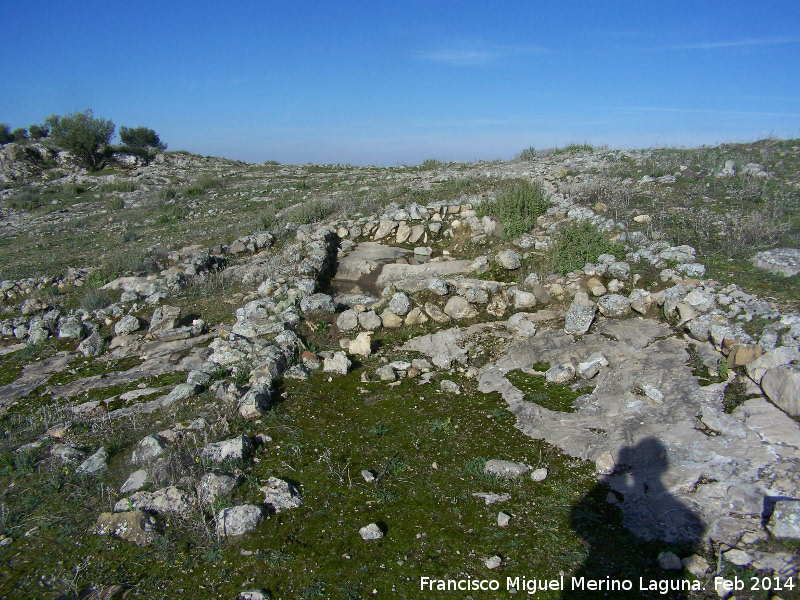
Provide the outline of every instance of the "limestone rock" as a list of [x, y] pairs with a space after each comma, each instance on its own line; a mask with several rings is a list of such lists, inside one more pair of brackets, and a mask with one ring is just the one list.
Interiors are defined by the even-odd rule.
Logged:
[[301, 310], [304, 314], [311, 315], [331, 314], [335, 313], [335, 304], [332, 297], [326, 294], [318, 293], [306, 297], [301, 300], [300, 305]]
[[514, 270], [520, 268], [521, 264], [521, 258], [520, 254], [513, 250], [506, 250], [498, 253], [496, 257], [496, 262], [502, 267], [508, 270]]
[[434, 304], [427, 302], [424, 307], [425, 313], [434, 321], [441, 324], [445, 323], [450, 321], [450, 317]]
[[450, 317], [457, 320], [475, 318], [478, 314], [478, 312], [466, 299], [459, 296], [454, 296], [449, 299], [444, 308], [444, 313]]
[[767, 528], [774, 537], [782, 539], [800, 539], [800, 501], [794, 500], [780, 500], [775, 503], [773, 512], [767, 525]]
[[358, 328], [358, 319], [359, 315], [354, 309], [348, 309], [339, 315], [336, 322], [339, 330], [343, 332], [348, 332]]
[[219, 511], [217, 518], [217, 533], [221, 536], [225, 537], [232, 536], [239, 536], [254, 531], [263, 520], [264, 516], [262, 507], [251, 504], [246, 504], [223, 509]]
[[197, 486], [198, 497], [201, 503], [208, 504], [212, 504], [218, 499], [228, 495], [240, 484], [240, 479], [225, 475], [221, 475], [214, 473], [206, 473], [201, 479]]
[[163, 514], [173, 514], [187, 516], [193, 509], [195, 500], [188, 494], [174, 485], [151, 492], [138, 491], [128, 498], [120, 499], [114, 506], [114, 512], [123, 512], [133, 510], [141, 510]]
[[166, 440], [157, 435], [148, 435], [139, 442], [131, 457], [131, 464], [147, 464], [166, 453]]
[[696, 577], [700, 578], [705, 576], [710, 569], [708, 561], [704, 558], [696, 554], [682, 559], [682, 566], [690, 573]]
[[127, 315], [115, 324], [114, 328], [116, 335], [128, 335], [140, 329], [141, 323], [138, 318], [132, 315]]
[[156, 308], [151, 318], [149, 330], [149, 334], [156, 334], [175, 329], [179, 324], [181, 316], [181, 311], [180, 307], [175, 307], [163, 305]]
[[76, 471], [88, 474], [95, 474], [107, 470], [107, 465], [109, 458], [108, 453], [103, 446], [97, 452], [83, 462], [76, 470]]
[[604, 452], [595, 460], [596, 472], [602, 475], [611, 475], [614, 471], [616, 466], [613, 458], [609, 452]]
[[582, 335], [586, 333], [594, 320], [595, 314], [597, 309], [593, 303], [588, 304], [584, 301], [580, 301], [576, 295], [576, 298], [570, 306], [565, 316], [565, 325], [564, 330], [567, 334], [574, 335]]
[[356, 355], [365, 357], [369, 357], [371, 354], [371, 334], [367, 332], [361, 332], [355, 339], [350, 342], [348, 352], [352, 355]]
[[507, 327], [517, 335], [525, 337], [535, 335], [536, 331], [536, 325], [533, 321], [529, 319], [526, 313], [519, 312], [511, 316], [507, 321]]
[[365, 331], [374, 331], [380, 328], [383, 323], [381, 317], [376, 314], [374, 310], [368, 310], [370, 311], [365, 311], [358, 314], [358, 323]]
[[547, 371], [545, 375], [546, 381], [550, 383], [564, 384], [572, 380], [575, 376], [576, 371], [574, 366], [570, 363], [567, 362], [552, 366]]
[[384, 534], [376, 523], [372, 523], [362, 528], [358, 531], [360, 535], [364, 541], [377, 540], [383, 538]]
[[325, 357], [323, 365], [323, 372], [330, 373], [335, 373], [343, 375], [346, 375], [352, 363], [347, 357], [344, 352], [339, 351], [334, 353], [333, 357]]
[[599, 311], [606, 317], [621, 317], [630, 313], [631, 309], [631, 303], [630, 299], [624, 296], [616, 294], [610, 294], [604, 296], [598, 300]]
[[81, 353], [86, 357], [91, 357], [100, 355], [103, 352], [104, 342], [98, 331], [94, 331], [78, 345], [77, 351]]
[[682, 570], [683, 568], [682, 562], [678, 556], [671, 552], [663, 552], [659, 554], [657, 561], [660, 567], [664, 570]]
[[243, 418], [250, 419], [255, 419], [265, 415], [270, 406], [271, 398], [271, 393], [268, 385], [256, 383], [240, 398], [238, 405], [238, 412]]
[[772, 368], [764, 374], [761, 380], [761, 386], [768, 398], [777, 406], [793, 417], [800, 417], [800, 364], [792, 364]]
[[498, 514], [497, 523], [500, 528], [507, 527], [510, 521], [511, 517], [512, 516], [505, 512], [501, 510]]
[[746, 365], [746, 371], [749, 377], [757, 383], [760, 383], [762, 378], [766, 372], [773, 368], [780, 366], [787, 365], [793, 362], [797, 363], [800, 362], [800, 348], [796, 347], [779, 347], [765, 353], [760, 357], [751, 362]]
[[523, 463], [515, 462], [506, 460], [492, 459], [487, 461], [484, 467], [484, 473], [507, 479], [511, 479], [524, 474], [530, 470], [529, 466]]
[[201, 458], [207, 460], [218, 463], [227, 460], [243, 460], [248, 457], [251, 452], [253, 447], [252, 440], [247, 436], [241, 435], [230, 439], [206, 445], [201, 451]]
[[276, 512], [300, 507], [302, 504], [301, 496], [298, 490], [290, 483], [284, 480], [274, 477], [270, 477], [266, 485], [259, 488], [265, 495], [264, 503]]
[[95, 533], [102, 535], [113, 535], [121, 539], [134, 543], [139, 546], [145, 546], [151, 543], [155, 531], [155, 518], [140, 510], [117, 513], [105, 512], [99, 515], [95, 528]]
[[126, 494], [138, 491], [148, 482], [148, 472], [144, 469], [140, 469], [133, 472], [123, 484], [120, 489], [120, 494]]
[[380, 317], [383, 327], [388, 328], [395, 328], [399, 327], [403, 325], [403, 319], [391, 310], [387, 309], [381, 313]]
[[548, 469], [544, 467], [541, 467], [536, 469], [531, 472], [531, 479], [536, 482], [539, 482], [545, 480], [548, 474]]

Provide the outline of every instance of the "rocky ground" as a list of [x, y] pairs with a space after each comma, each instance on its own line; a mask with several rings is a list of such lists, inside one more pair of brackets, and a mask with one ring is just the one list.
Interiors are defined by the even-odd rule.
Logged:
[[[736, 598], [800, 597], [788, 584], [797, 580], [800, 531], [800, 368], [798, 147], [795, 140], [766, 140], [753, 144], [686, 150], [621, 151], [574, 146], [510, 162], [451, 164], [429, 161], [418, 167], [284, 166], [247, 164], [180, 153], [163, 153], [147, 165], [121, 155], [113, 169], [88, 174], [45, 146], [5, 145], [0, 153], [2, 289], [0, 489], [0, 591], [5, 597], [98, 598], [191, 598], [433, 597], [420, 589], [420, 578], [502, 580], [507, 578], [606, 577], [636, 581], [634, 597], [725, 598], [731, 591], [714, 588], [714, 577], [770, 577], [771, 591], [736, 591]], [[540, 211], [521, 227], [526, 204], [503, 210], [514, 193], [545, 198]], [[670, 582], [681, 591], [638, 590], [639, 579]], [[484, 592], [435, 592], [444, 597], [487, 597]], [[574, 597], [553, 589], [536, 597]]]

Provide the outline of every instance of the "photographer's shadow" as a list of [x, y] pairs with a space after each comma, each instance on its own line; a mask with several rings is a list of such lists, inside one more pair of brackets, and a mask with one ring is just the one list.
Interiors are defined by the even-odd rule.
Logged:
[[[641, 584], [647, 586], [652, 579], [666, 586], [669, 581], [680, 581], [683, 577], [682, 571], [665, 571], [657, 563], [660, 552], [671, 551], [681, 557], [693, 554], [701, 543], [705, 528], [699, 517], [665, 489], [662, 478], [669, 464], [665, 446], [655, 438], [647, 438], [634, 446], [624, 448], [618, 457], [616, 470], [591, 489], [570, 511], [570, 523], [574, 530], [589, 546], [583, 564], [565, 579], [563, 599], [606, 598], [661, 598], [680, 599], [690, 597], [688, 592], [671, 590], [665, 594], [660, 591], [642, 591]], [[577, 589], [572, 584], [573, 578], [597, 581], [606, 586], [626, 580], [632, 583], [630, 591], [605, 587], [601, 590]]]

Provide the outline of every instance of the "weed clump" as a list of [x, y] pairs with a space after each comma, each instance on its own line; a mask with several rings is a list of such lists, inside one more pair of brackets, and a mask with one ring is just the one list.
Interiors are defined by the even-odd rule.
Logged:
[[109, 294], [104, 290], [95, 289], [86, 294], [81, 301], [81, 308], [88, 311], [98, 310], [104, 308], [113, 302]]
[[624, 247], [620, 244], [609, 241], [597, 227], [587, 220], [580, 223], [572, 223], [561, 228], [556, 234], [553, 261], [553, 267], [555, 271], [564, 274], [583, 268], [585, 264], [595, 262], [601, 254], [612, 254], [619, 260], [624, 258], [625, 254]]
[[535, 227], [537, 218], [546, 212], [550, 200], [546, 198], [544, 189], [540, 183], [535, 183], [525, 180], [513, 180], [496, 199], [482, 204], [479, 210], [479, 216], [491, 215], [502, 223], [504, 235], [508, 238], [515, 238]]

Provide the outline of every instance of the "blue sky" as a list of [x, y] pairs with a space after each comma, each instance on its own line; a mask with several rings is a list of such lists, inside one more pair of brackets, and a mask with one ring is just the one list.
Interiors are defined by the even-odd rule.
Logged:
[[0, 8], [4, 32], [0, 39], [0, 121], [15, 127], [38, 123], [49, 115], [88, 109], [121, 125], [154, 128], [171, 148], [256, 162], [271, 160], [289, 163], [415, 164], [427, 158], [458, 160], [510, 158], [529, 145], [541, 148], [581, 141], [620, 147], [703, 144], [757, 139], [769, 135], [800, 137], [800, 2], [680, 2], [619, 1], [391, 2], [252, 2], [244, 0], [231, 4], [203, 2], [8, 2]]

